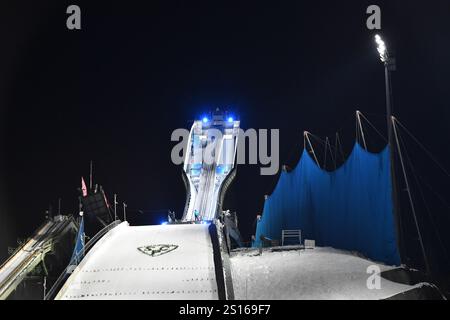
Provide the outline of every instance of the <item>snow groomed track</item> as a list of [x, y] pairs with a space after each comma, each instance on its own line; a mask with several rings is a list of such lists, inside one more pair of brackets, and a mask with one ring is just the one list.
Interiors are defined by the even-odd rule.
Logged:
[[210, 224], [183, 224], [152, 226], [130, 226], [125, 221], [107, 233], [87, 254], [71, 275], [56, 297], [56, 299], [173, 299], [219, 299], [219, 291], [216, 276], [213, 245], [209, 230]]

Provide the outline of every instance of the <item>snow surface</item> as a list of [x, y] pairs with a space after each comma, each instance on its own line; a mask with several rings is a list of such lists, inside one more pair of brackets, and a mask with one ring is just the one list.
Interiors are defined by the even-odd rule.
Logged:
[[369, 290], [367, 286], [367, 279], [371, 274], [367, 273], [368, 266], [376, 264], [383, 271], [395, 268], [370, 261], [347, 252], [328, 248], [319, 248], [314, 249], [273, 252], [265, 249], [260, 256], [258, 250], [245, 250], [232, 253], [231, 260], [232, 275], [235, 299], [239, 300], [244, 299], [254, 300], [263, 299], [273, 300], [282, 299], [331, 299], [335, 300], [352, 299], [382, 299], [415, 288], [411, 286], [397, 283], [381, 278], [381, 288]]
[[[110, 231], [96, 243], [72, 274], [58, 294], [57, 299], [218, 299], [217, 286], [215, 275], [212, 245], [208, 230], [208, 225], [194, 224], [131, 227], [125, 222]], [[232, 252], [230, 260], [235, 300], [254, 299], [383, 299], [412, 289], [421, 285], [411, 286], [397, 283], [381, 278], [381, 289], [367, 289], [368, 276], [367, 267], [375, 264], [383, 271], [395, 268], [370, 261], [348, 252], [327, 248], [314, 248], [275, 252], [266, 248], [261, 256], [256, 248]], [[137, 248], [159, 244], [178, 245], [176, 249], [165, 254], [153, 256], [141, 252]]]
[[[207, 300], [218, 299], [217, 286], [215, 275], [212, 244], [208, 231], [208, 225], [196, 224], [149, 226], [130, 226], [125, 221], [110, 231], [100, 239], [88, 253], [57, 295], [56, 299], [203, 299]], [[174, 250], [158, 256], [152, 256], [142, 252], [137, 248], [160, 244], [179, 246]]]

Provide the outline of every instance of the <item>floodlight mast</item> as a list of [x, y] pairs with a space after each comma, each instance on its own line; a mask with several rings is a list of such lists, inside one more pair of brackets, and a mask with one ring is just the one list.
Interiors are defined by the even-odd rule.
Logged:
[[395, 59], [390, 56], [385, 42], [377, 33], [375, 36], [375, 41], [377, 45], [377, 50], [385, 69], [385, 84], [386, 106], [387, 129], [388, 133], [388, 145], [390, 156], [390, 164], [391, 162], [390, 170], [392, 182], [392, 189], [393, 207], [397, 232], [398, 236], [397, 239], [397, 243], [400, 253], [401, 258], [405, 257], [404, 240], [402, 226], [401, 212], [400, 211], [398, 193], [397, 188], [398, 190], [396, 175], [396, 152], [394, 135], [392, 122], [391, 118], [393, 115], [392, 90], [391, 81], [391, 71], [395, 71]]
[[398, 187], [396, 180], [396, 169], [395, 171], [396, 152], [398, 151], [400, 160], [409, 197], [411, 207], [418, 234], [427, 275], [431, 275], [431, 272], [420, 230], [418, 225], [413, 200], [412, 202], [411, 192], [409, 188], [408, 181], [402, 158], [400, 147], [395, 129], [395, 118], [393, 114], [392, 99], [392, 90], [390, 73], [396, 69], [395, 59], [390, 56], [385, 43], [379, 35], [375, 35], [375, 41], [377, 44], [377, 50], [384, 65], [385, 69], [385, 82], [386, 98], [387, 118], [388, 132], [389, 146], [391, 165], [392, 190], [393, 198], [393, 203], [398, 234], [398, 238], [397, 240], [401, 258], [406, 257], [404, 245], [404, 240], [402, 228], [402, 222], [397, 189]]

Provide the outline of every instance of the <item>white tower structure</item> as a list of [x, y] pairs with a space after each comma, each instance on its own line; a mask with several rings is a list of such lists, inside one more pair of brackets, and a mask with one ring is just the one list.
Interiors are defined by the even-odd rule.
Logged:
[[240, 122], [220, 111], [216, 110], [211, 117], [206, 117], [193, 123], [190, 133], [187, 150], [184, 163], [184, 178], [187, 191], [187, 201], [182, 220], [186, 222], [191, 221], [210, 221], [216, 218], [218, 213], [222, 211], [222, 204], [227, 187], [231, 182], [235, 175], [235, 162], [238, 143], [239, 129]]

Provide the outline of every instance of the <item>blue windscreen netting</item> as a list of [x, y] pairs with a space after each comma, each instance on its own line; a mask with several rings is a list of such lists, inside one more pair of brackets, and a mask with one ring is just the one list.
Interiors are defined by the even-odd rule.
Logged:
[[327, 172], [319, 168], [305, 149], [295, 169], [290, 172], [282, 172], [273, 194], [266, 199], [261, 219], [257, 224], [255, 246], [260, 246], [260, 235], [273, 239], [281, 239], [282, 230], [301, 229], [303, 239], [314, 239], [317, 246], [328, 246], [345, 250], [356, 251], [373, 260], [393, 265], [401, 264], [397, 246], [392, 197], [392, 188], [390, 172], [389, 147], [377, 154], [367, 152], [357, 142], [345, 164], [333, 172]]

